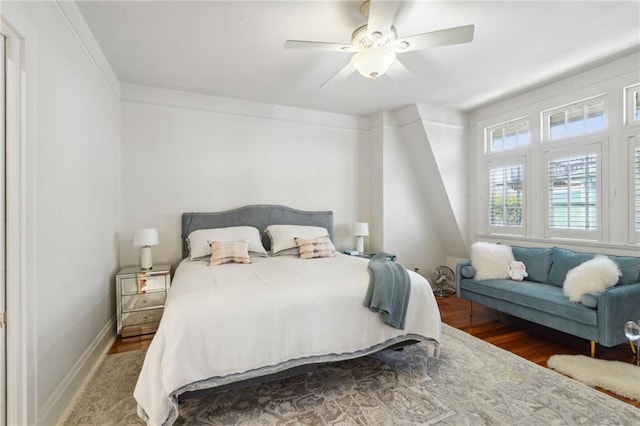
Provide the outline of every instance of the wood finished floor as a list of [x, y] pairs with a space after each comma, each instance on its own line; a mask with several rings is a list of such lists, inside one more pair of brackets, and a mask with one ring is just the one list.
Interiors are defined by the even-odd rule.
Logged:
[[[496, 311], [477, 304], [473, 304], [473, 315], [470, 316], [470, 302], [460, 299], [454, 295], [449, 297], [437, 298], [442, 320], [446, 324], [464, 331], [476, 337], [513, 353], [530, 361], [545, 367], [549, 356], [556, 354], [577, 354], [590, 355], [589, 341], [560, 332], [503, 314], [497, 315]], [[635, 364], [635, 356], [631, 351], [629, 345], [624, 344], [613, 348], [608, 348], [597, 345], [596, 356], [601, 359], [616, 360]], [[108, 353], [116, 353], [139, 349], [146, 349], [150, 344], [152, 335], [138, 337], [131, 337], [126, 339], [118, 338]], [[640, 409], [640, 402], [622, 397], [602, 389], [597, 389]]]

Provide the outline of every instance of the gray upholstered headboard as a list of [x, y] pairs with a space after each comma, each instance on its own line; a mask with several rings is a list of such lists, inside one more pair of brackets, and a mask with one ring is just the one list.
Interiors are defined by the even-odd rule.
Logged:
[[187, 238], [191, 232], [200, 229], [222, 228], [233, 226], [255, 226], [261, 233], [263, 244], [266, 249], [270, 250], [270, 242], [268, 237], [264, 232], [267, 226], [273, 224], [284, 224], [326, 227], [332, 240], [334, 239], [333, 220], [333, 211], [303, 211], [280, 205], [251, 205], [227, 211], [220, 212], [182, 213], [182, 258], [189, 256]]

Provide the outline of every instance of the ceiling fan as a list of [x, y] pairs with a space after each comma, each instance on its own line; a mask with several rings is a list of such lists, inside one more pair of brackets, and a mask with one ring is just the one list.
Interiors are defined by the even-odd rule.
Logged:
[[360, 11], [367, 20], [367, 24], [358, 28], [352, 33], [351, 44], [309, 41], [288, 40], [284, 43], [286, 49], [316, 50], [333, 51], [354, 54], [348, 64], [329, 79], [323, 83], [321, 87], [333, 86], [345, 79], [357, 70], [363, 76], [369, 78], [376, 78], [385, 73], [395, 80], [405, 81], [412, 76], [410, 71], [396, 59], [396, 54], [434, 47], [466, 43], [473, 41], [474, 25], [469, 25], [445, 29], [407, 37], [398, 38], [396, 28], [392, 25], [398, 5], [397, 1], [367, 0], [360, 5]]

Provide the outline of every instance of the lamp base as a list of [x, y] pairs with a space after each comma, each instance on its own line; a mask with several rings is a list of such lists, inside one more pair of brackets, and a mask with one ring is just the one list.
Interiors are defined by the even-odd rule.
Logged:
[[357, 236], [356, 239], [356, 250], [359, 254], [363, 254], [364, 252], [364, 237], [362, 236]]
[[143, 246], [141, 249], [141, 269], [144, 270], [151, 270], [152, 268], [152, 258], [151, 247], [149, 246]]

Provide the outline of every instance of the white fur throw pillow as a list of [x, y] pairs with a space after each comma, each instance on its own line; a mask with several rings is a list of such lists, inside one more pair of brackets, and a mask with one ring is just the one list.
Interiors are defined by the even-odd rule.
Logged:
[[568, 272], [563, 285], [563, 293], [569, 297], [571, 302], [579, 302], [583, 293], [588, 292], [601, 292], [614, 285], [618, 282], [621, 272], [616, 263], [605, 255], [596, 255], [593, 259], [586, 261], [572, 269]]
[[497, 279], [509, 279], [508, 267], [510, 263], [514, 261], [514, 258], [511, 247], [508, 245], [483, 242], [475, 242], [471, 248], [471, 259], [472, 265], [476, 272], [474, 277], [476, 280]]

